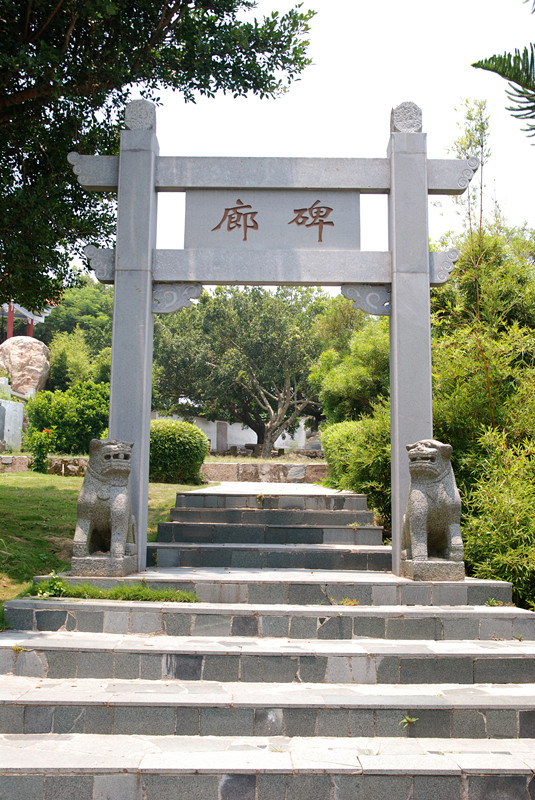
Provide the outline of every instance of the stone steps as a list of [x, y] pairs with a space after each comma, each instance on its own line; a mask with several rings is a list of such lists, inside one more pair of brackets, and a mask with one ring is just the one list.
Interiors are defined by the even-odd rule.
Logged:
[[373, 513], [364, 509], [356, 510], [313, 509], [259, 508], [214, 508], [175, 506], [170, 511], [170, 520], [186, 523], [202, 522], [207, 523], [225, 523], [235, 525], [306, 526], [310, 528], [317, 526], [335, 526], [344, 527], [356, 524], [363, 525], [373, 525]]
[[371, 636], [375, 639], [486, 640], [498, 639], [535, 641], [535, 614], [515, 607], [447, 606], [355, 606], [323, 605], [319, 606], [239, 605], [200, 603], [152, 603], [97, 600], [22, 599], [11, 601], [6, 608], [6, 619], [12, 628], [30, 631], [70, 631], [87, 632], [212, 636], [244, 636], [334, 639], [358, 639]]
[[0, 735], [0, 778], [4, 800], [49, 800], [75, 797], [79, 800], [177, 800], [299, 800], [362, 800], [409, 800], [530, 800], [535, 792], [534, 772], [535, 762], [532, 740], [435, 739], [266, 737], [110, 736], [83, 734], [55, 735], [43, 734], [31, 736], [31, 745], [20, 735]]
[[382, 546], [382, 528], [371, 525], [346, 526], [330, 525], [313, 526], [309, 525], [287, 525], [247, 524], [216, 522], [183, 522], [159, 523], [157, 542], [204, 543], [217, 543], [278, 544], [307, 545], [334, 544]]
[[269, 682], [281, 682], [373, 684], [380, 683], [399, 684], [450, 682], [473, 683], [535, 683], [535, 643], [522, 641], [484, 641], [379, 640], [367, 638], [352, 640], [289, 639], [246, 637], [148, 636], [144, 635], [77, 632], [40, 632], [8, 631], [0, 634], [0, 673], [53, 678], [117, 678], [122, 679]]
[[267, 492], [258, 484], [258, 493], [254, 493], [242, 488], [243, 484], [236, 484], [232, 489], [226, 484], [224, 492], [217, 492], [212, 489], [201, 489], [183, 493], [178, 493], [176, 497], [176, 507], [184, 508], [229, 509], [274, 509], [297, 510], [367, 511], [367, 501], [365, 495], [346, 492], [333, 492], [324, 493], [318, 491], [318, 487], [308, 486], [291, 487], [291, 491], [281, 493], [277, 491], [280, 487], [275, 487], [275, 492], [271, 494], [271, 486]]
[[[511, 607], [511, 585], [497, 581], [413, 582], [384, 570], [389, 549], [376, 543], [380, 530], [369, 524], [365, 497], [308, 486], [287, 487], [281, 493], [258, 484], [258, 494], [248, 487], [205, 488], [178, 497], [174, 521], [160, 526], [160, 541], [148, 545], [158, 556], [158, 566], [125, 578], [93, 578], [90, 582], [103, 586], [145, 581], [148, 586], [195, 591], [202, 602], [192, 604], [23, 599], [6, 603], [6, 617], [17, 629], [0, 633], [0, 799], [8, 800], [206, 800], [442, 800], [534, 800], [535, 789], [535, 614]], [[162, 566], [165, 558], [190, 559], [191, 566]]]
[[411, 738], [476, 738], [499, 739], [532, 738], [535, 734], [535, 685], [461, 685], [441, 684], [401, 686], [378, 685], [371, 694], [369, 686], [340, 684], [280, 684], [208, 682], [201, 688], [190, 682], [163, 682], [155, 687], [154, 681], [54, 680], [4, 675], [0, 687], [0, 733], [16, 734], [75, 733], [118, 735], [217, 736], [297, 736], [340, 737], [355, 736]]
[[[208, 568], [148, 568], [144, 573], [120, 578], [92, 578], [90, 583], [105, 588], [127, 583], [138, 584], [141, 578], [151, 588], [182, 590], [195, 592], [202, 603], [314, 605], [336, 603], [346, 600], [356, 601], [360, 606], [399, 605], [463, 606], [468, 605], [484, 606], [488, 602], [502, 604], [511, 602], [511, 585], [501, 581], [469, 579], [439, 582], [426, 581], [416, 582], [385, 572], [339, 570], [272, 569]], [[82, 577], [67, 577], [70, 583], [80, 584], [88, 581]], [[42, 575], [36, 579], [43, 580], [48, 576]]]
[[147, 547], [147, 566], [176, 567], [232, 567], [248, 569], [283, 569], [288, 568], [314, 570], [390, 570], [392, 562], [391, 548], [387, 546], [371, 546], [332, 544], [248, 544], [244, 543], [214, 544], [209, 542], [183, 543], [158, 542]]

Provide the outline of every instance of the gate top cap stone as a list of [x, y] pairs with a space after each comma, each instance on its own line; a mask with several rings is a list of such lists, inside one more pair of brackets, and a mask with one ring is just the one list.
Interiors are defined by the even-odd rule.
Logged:
[[422, 111], [414, 102], [405, 102], [391, 110], [391, 132], [412, 133], [418, 133], [422, 132]]
[[156, 130], [156, 108], [154, 104], [148, 101], [141, 99], [131, 101], [127, 104], [125, 112], [125, 124], [127, 129], [132, 130]]

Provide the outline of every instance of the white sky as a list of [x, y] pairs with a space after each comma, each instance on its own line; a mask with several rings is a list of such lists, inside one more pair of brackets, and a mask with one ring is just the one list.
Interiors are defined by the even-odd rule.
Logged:
[[[469, 66], [477, 59], [527, 46], [535, 37], [535, 15], [531, 15], [531, 5], [518, 0], [408, 0], [308, 0], [303, 6], [318, 11], [311, 25], [309, 53], [314, 62], [284, 97], [274, 100], [222, 96], [186, 105], [178, 93], [162, 92], [163, 105], [158, 110], [158, 134], [161, 155], [238, 156], [385, 157], [391, 108], [408, 99], [417, 103], [423, 110], [423, 127], [428, 137], [428, 153], [431, 158], [448, 157], [447, 149], [459, 133], [461, 114], [455, 112], [463, 98], [486, 99], [491, 119], [491, 156], [485, 179], [489, 204], [495, 195], [509, 224], [535, 223], [532, 197], [535, 174], [535, 146], [522, 130], [522, 124], [507, 112], [506, 82], [498, 76]], [[386, 249], [386, 221], [382, 198], [363, 198], [376, 206], [363, 206], [362, 249]], [[176, 195], [160, 195], [159, 247], [181, 247], [176, 220]], [[430, 236], [433, 241], [446, 231], [462, 227], [452, 200], [444, 199], [442, 210], [430, 208]], [[256, 15], [291, 8], [292, 0], [259, 0]]]

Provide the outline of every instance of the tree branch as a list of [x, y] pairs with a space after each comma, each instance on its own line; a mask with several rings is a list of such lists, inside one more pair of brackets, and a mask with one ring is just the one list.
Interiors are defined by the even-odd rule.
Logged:
[[59, 11], [65, 0], [59, 0], [54, 8], [50, 13], [48, 17], [38, 30], [34, 37], [29, 39], [30, 44], [40, 38], [43, 33], [50, 24]]

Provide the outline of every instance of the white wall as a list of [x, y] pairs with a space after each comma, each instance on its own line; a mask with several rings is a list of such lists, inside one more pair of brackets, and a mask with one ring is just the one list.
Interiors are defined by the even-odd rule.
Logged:
[[[244, 427], [239, 423], [227, 424], [227, 447], [235, 446], [243, 447], [247, 444], [257, 444], [257, 435], [248, 427]], [[298, 429], [294, 435], [293, 439], [289, 433], [284, 433], [275, 441], [275, 448], [282, 448], [289, 449], [305, 447], [306, 438], [305, 433], [304, 420], [301, 421]], [[217, 449], [217, 421], [208, 421], [201, 418], [194, 418], [190, 420], [211, 440], [211, 449]], [[165, 416], [153, 411], [152, 418], [158, 418], [179, 419], [178, 415]]]

